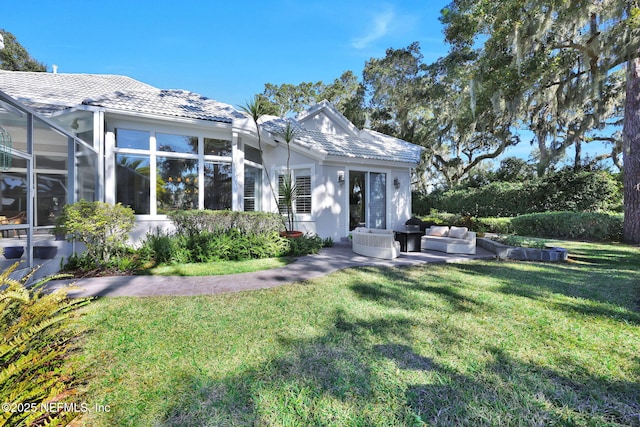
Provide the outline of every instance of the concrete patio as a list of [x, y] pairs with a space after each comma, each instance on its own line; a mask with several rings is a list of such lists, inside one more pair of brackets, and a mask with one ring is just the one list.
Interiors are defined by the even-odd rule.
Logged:
[[231, 275], [196, 277], [172, 276], [116, 276], [80, 279], [74, 281], [59, 281], [51, 282], [48, 289], [62, 288], [71, 282], [78, 288], [69, 291], [69, 295], [73, 297], [100, 296], [135, 296], [139, 297], [172, 295], [182, 296], [207, 295], [270, 288], [290, 283], [301, 282], [323, 276], [338, 270], [353, 267], [375, 266], [380, 267], [397, 267], [428, 263], [454, 263], [482, 259], [494, 259], [496, 255], [478, 246], [476, 255], [456, 255], [433, 251], [411, 252], [403, 252], [400, 257], [392, 260], [376, 259], [355, 254], [351, 249], [350, 244], [337, 244], [333, 247], [322, 249], [319, 254], [301, 257], [287, 266], [275, 269]]

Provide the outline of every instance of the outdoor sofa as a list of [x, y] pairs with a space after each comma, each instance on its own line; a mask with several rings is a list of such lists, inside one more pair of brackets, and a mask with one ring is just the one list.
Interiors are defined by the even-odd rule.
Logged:
[[465, 254], [476, 254], [476, 233], [469, 230], [465, 227], [432, 226], [424, 231], [427, 233], [422, 237], [423, 249], [439, 251], [448, 253]]
[[359, 227], [352, 231], [352, 251], [358, 254], [377, 258], [390, 259], [397, 258], [400, 254], [400, 242], [396, 241], [393, 230], [374, 229]]

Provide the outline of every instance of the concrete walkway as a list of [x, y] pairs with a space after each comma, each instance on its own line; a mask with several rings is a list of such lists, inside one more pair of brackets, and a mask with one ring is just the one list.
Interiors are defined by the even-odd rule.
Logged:
[[279, 268], [248, 273], [218, 276], [200, 276], [196, 277], [174, 276], [116, 276], [80, 279], [73, 281], [51, 281], [47, 289], [56, 289], [73, 282], [79, 289], [69, 290], [69, 296], [74, 297], [97, 296], [136, 296], [140, 297], [169, 295], [182, 296], [207, 295], [269, 288], [296, 282], [301, 282], [322, 276], [341, 269], [362, 266], [376, 266], [395, 267], [438, 262], [462, 262], [477, 259], [493, 259], [496, 255], [478, 246], [476, 255], [454, 255], [433, 251], [425, 251], [418, 253], [402, 253], [400, 257], [393, 260], [385, 260], [361, 256], [352, 252], [351, 245], [339, 245], [322, 249], [319, 254], [301, 257], [289, 265]]

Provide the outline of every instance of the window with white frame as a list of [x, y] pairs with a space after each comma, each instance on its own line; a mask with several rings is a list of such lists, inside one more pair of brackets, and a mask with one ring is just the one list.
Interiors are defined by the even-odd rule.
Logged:
[[232, 144], [229, 140], [118, 128], [116, 132], [115, 158], [116, 162], [116, 201], [133, 208], [136, 214], [164, 214], [173, 210], [190, 209], [231, 209], [232, 198], [231, 189], [231, 156]]
[[261, 211], [261, 201], [262, 193], [261, 189], [262, 185], [262, 169], [260, 168], [245, 164], [244, 171], [244, 211]]
[[[295, 196], [293, 199], [293, 210], [295, 214], [312, 214], [311, 170], [308, 167], [304, 169], [291, 169], [291, 178], [295, 187]], [[281, 171], [278, 175], [278, 196], [281, 213], [286, 213], [286, 204], [284, 199], [283, 190], [286, 180], [286, 171]]]

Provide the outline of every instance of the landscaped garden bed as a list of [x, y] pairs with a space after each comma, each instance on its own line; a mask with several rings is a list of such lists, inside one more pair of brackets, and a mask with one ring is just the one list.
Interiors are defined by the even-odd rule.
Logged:
[[70, 273], [76, 278], [110, 275], [159, 274], [173, 271], [181, 275], [185, 274], [185, 266], [200, 264], [204, 267], [188, 268], [189, 272], [198, 270], [194, 275], [219, 275], [225, 267], [232, 273], [253, 271], [285, 265], [295, 257], [318, 252], [322, 247], [332, 245], [332, 239], [322, 239], [314, 234], [306, 234], [293, 238], [281, 236], [282, 218], [279, 214], [256, 212], [207, 211], [175, 211], [168, 214], [174, 226], [174, 231], [157, 230], [148, 233], [135, 247], [128, 243], [128, 234], [135, 222], [133, 211], [120, 205], [109, 205], [105, 203], [80, 201], [64, 207], [62, 215], [57, 218], [54, 234], [66, 236], [67, 240], [83, 243], [87, 249], [84, 253], [73, 253], [65, 262], [63, 271]]

